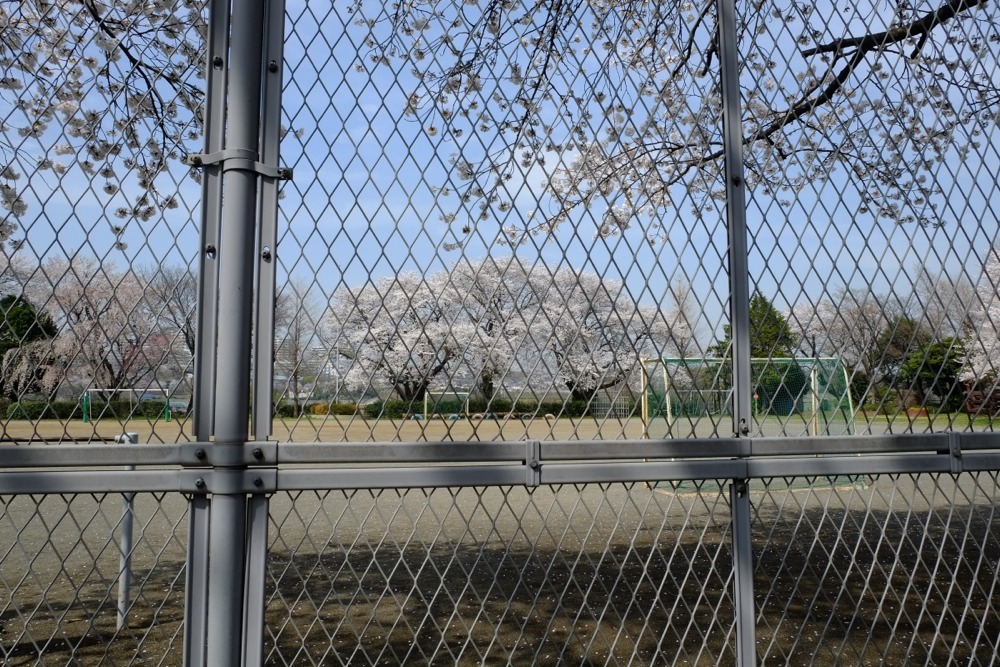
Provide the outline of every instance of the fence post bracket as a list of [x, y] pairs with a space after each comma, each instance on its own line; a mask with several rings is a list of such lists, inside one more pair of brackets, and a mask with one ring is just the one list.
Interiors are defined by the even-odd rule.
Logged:
[[252, 150], [237, 148], [232, 148], [208, 153], [197, 153], [189, 155], [186, 160], [187, 164], [194, 167], [202, 167], [220, 164], [223, 172], [235, 170], [252, 172], [268, 178], [279, 180], [291, 180], [293, 176], [292, 168], [267, 165], [257, 161], [258, 154]]
[[541, 452], [540, 441], [536, 440], [529, 440], [525, 442], [526, 485], [530, 487], [537, 487], [541, 482]]
[[954, 476], [963, 473], [963, 468], [961, 444], [961, 438], [959, 433], [954, 431], [949, 431], [948, 436], [949, 453], [951, 472]]

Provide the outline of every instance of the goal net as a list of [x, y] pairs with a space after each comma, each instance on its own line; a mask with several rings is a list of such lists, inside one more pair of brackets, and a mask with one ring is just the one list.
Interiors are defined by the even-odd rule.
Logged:
[[[842, 435], [854, 434], [854, 413], [846, 368], [837, 357], [823, 358], [787, 358], [753, 359], [751, 365], [752, 410], [754, 422], [750, 435], [765, 436]], [[732, 435], [732, 361], [712, 358], [682, 359], [643, 359], [642, 386], [642, 415], [645, 434], [649, 437], [715, 437]]]

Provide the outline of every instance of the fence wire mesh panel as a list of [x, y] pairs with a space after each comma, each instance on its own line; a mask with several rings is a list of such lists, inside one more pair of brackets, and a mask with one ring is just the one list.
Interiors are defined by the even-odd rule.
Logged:
[[184, 562], [187, 550], [187, 503], [177, 494], [135, 494], [128, 505], [121, 494], [0, 496], [0, 531], [5, 537], [0, 556], [0, 659], [5, 665], [180, 664], [185, 592]]
[[[754, 358], [836, 356], [846, 368], [857, 433], [889, 433], [991, 428], [997, 412], [996, 356], [998, 189], [993, 166], [998, 156], [996, 119], [998, 70], [997, 9], [970, 2], [921, 3], [861, 2], [832, 11], [806, 6], [747, 14], [747, 38], [741, 43], [741, 60], [754, 85], [745, 85], [743, 96], [748, 197], [747, 212], [751, 290], [750, 335]], [[779, 435], [779, 418], [808, 409], [810, 398], [808, 370], [789, 369], [778, 361], [754, 375], [763, 415], [751, 431], [763, 435]], [[766, 401], [778, 386], [797, 401], [791, 407]]]
[[[445, 440], [630, 438], [641, 434], [732, 435], [732, 344], [718, 60], [711, 46], [717, 21], [713, 4], [683, 8], [653, 2], [595, 6], [409, 5], [399, 10], [361, 1], [339, 10], [289, 9], [282, 157], [296, 172], [323, 175], [286, 185], [278, 263], [282, 276], [276, 367], [278, 435], [297, 440]], [[831, 13], [777, 5], [741, 16], [738, 34], [749, 257], [752, 435], [832, 434], [870, 433], [990, 428], [998, 402], [990, 356], [997, 338], [990, 314], [996, 306], [997, 185], [988, 166], [996, 159], [996, 8], [969, 2], [916, 6], [871, 2]], [[660, 358], [717, 367], [686, 380], [706, 399], [684, 416], [684, 430], [649, 405], [641, 367]], [[463, 400], [425, 400], [448, 394]]]
[[266, 664], [734, 664], [729, 508], [724, 486], [713, 481], [670, 485], [620, 484], [534, 488], [506, 487], [390, 491], [308, 492], [278, 495], [272, 500], [266, 643]]
[[[318, 174], [285, 185], [278, 263], [286, 278], [278, 299], [290, 309], [278, 330], [276, 370], [279, 398], [276, 433], [294, 440], [468, 440], [636, 438], [642, 434], [641, 358], [709, 355], [708, 333], [721, 331], [727, 301], [725, 205], [711, 195], [722, 183], [717, 161], [679, 139], [695, 134], [713, 146], [722, 140], [716, 65], [709, 54], [676, 63], [672, 55], [711, 35], [701, 18], [648, 4], [632, 17], [611, 6], [569, 3], [558, 7], [481, 5], [408, 6], [397, 11], [379, 2], [329, 8], [289, 8], [282, 158], [296, 173]], [[645, 21], [668, 23], [654, 46], [631, 37]], [[673, 67], [681, 71], [659, 95], [647, 89]], [[605, 46], [623, 40], [623, 52]], [[467, 400], [424, 400], [449, 395]]]
[[753, 490], [759, 656], [765, 663], [878, 665], [883, 664], [990, 665], [1000, 660], [1000, 593], [997, 581], [1000, 552], [997, 475], [993, 474], [873, 476], [776, 480], [764, 481]]
[[[564, 662], [713, 664], [766, 662], [984, 664], [998, 661], [996, 499], [1000, 277], [1000, 9], [985, 0], [864, 0], [835, 8], [783, 2], [405, 2], [36, 2], [0, 2], [0, 501], [0, 646], [7, 663], [246, 664]], [[129, 623], [113, 623], [126, 515], [133, 519]], [[135, 494], [134, 515], [121, 509], [123, 489]], [[640, 484], [655, 476], [684, 483]]]
[[98, 441], [129, 431], [142, 432], [143, 441], [175, 442], [185, 438], [186, 414], [192, 391], [190, 379], [196, 290], [200, 192], [182, 160], [201, 133], [204, 15], [198, 2], [146, 5], [73, 1], [66, 3], [8, 2], [0, 10], [4, 33], [0, 54], [4, 74], [0, 83], [0, 201], [4, 214], [0, 227], [0, 354], [2, 361], [0, 420], [3, 440], [43, 442]]

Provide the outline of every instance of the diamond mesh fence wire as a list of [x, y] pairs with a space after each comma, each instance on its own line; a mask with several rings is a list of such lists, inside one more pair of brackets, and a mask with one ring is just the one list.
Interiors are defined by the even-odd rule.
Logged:
[[622, 484], [528, 488], [505, 487], [279, 494], [272, 500], [266, 643], [267, 664], [734, 664], [729, 507], [723, 482], [707, 481], [670, 486]]
[[[287, 4], [283, 60], [264, 67], [283, 76], [281, 162], [295, 177], [281, 185], [278, 245], [254, 250], [278, 271], [273, 335], [258, 324], [253, 345], [273, 354], [274, 374], [251, 400], [248, 378], [221, 378], [238, 402], [272, 406], [272, 441], [343, 443], [639, 440], [728, 438], [846, 436], [904, 451], [910, 435], [993, 430], [1000, 406], [995, 357], [1000, 346], [1000, 188], [992, 172], [999, 158], [997, 4], [966, 0], [911, 3], [872, 1], [829, 9], [775, 2], [737, 5], [737, 72], [726, 75], [716, 3], [379, 3], [360, 0], [348, 5]], [[195, 376], [199, 309], [226, 316], [254, 304], [198, 302], [197, 269], [228, 249], [205, 245], [202, 177], [185, 159], [204, 148], [206, 74], [225, 67], [206, 55], [209, 10], [201, 3], [95, 3], [0, 3], [0, 207], [0, 438], [16, 444], [100, 442], [134, 431], [142, 443], [196, 440], [190, 409], [205, 386]], [[278, 476], [270, 514], [264, 644], [268, 664], [558, 662], [729, 664], [738, 661], [732, 521], [723, 480], [644, 484], [292, 492]], [[757, 653], [763, 660], [825, 664], [896, 662], [987, 664], [997, 661], [995, 473], [752, 481]], [[0, 646], [9, 662], [180, 662], [186, 515], [181, 495], [137, 492], [137, 613], [126, 629], [113, 629], [121, 496], [96, 489], [65, 495], [2, 495]], [[726, 148], [741, 147], [741, 174], [727, 179]], [[738, 106], [722, 96], [727, 79], [742, 91]], [[745, 236], [747, 257], [731, 256]]]
[[[590, 5], [547, 9], [453, 6], [392, 13], [376, 2], [320, 13], [307, 6], [289, 9], [282, 159], [298, 173], [335, 176], [298, 179], [284, 187], [278, 265], [289, 279], [279, 295], [298, 313], [279, 325], [276, 374], [280, 392], [276, 432], [295, 440], [446, 440], [635, 438], [643, 433], [640, 358], [708, 354], [709, 341], [697, 333], [721, 330], [727, 298], [723, 205], [709, 195], [720, 181], [716, 160], [698, 154], [694, 146], [664, 151], [663, 160], [682, 160], [686, 167], [669, 166], [641, 148], [699, 132], [709, 145], [722, 141], [717, 89], [711, 77], [696, 75], [711, 59], [692, 59], [662, 96], [646, 91], [688, 41], [705, 39], [700, 21], [688, 16], [662, 32], [656, 48], [636, 42], [629, 57], [605, 46], [638, 30], [639, 19]], [[468, 393], [469, 402], [451, 412], [423, 413], [426, 392]], [[641, 11], [655, 21], [671, 21], [652, 4]], [[705, 186], [682, 193], [683, 172]], [[695, 213], [677, 216], [663, 212], [675, 206]], [[543, 64], [544, 53], [561, 53]]]
[[994, 664], [1000, 656], [997, 566], [1000, 544], [997, 538], [997, 476], [993, 474], [874, 476], [766, 481], [753, 492], [755, 523], [754, 541], [758, 614], [758, 654], [762, 661], [790, 664]]
[[[132, 504], [131, 535], [127, 540], [122, 536], [126, 520], [122, 494], [0, 495], [0, 531], [5, 536], [0, 558], [0, 659], [5, 665], [144, 664], [180, 664], [183, 633], [187, 539], [187, 504], [178, 494], [135, 494]], [[123, 550], [129, 556], [130, 566], [122, 567]]]
[[[729, 359], [733, 342], [718, 62], [712, 45], [715, 10], [646, 5], [530, 7], [442, 5], [390, 13], [379, 2], [325, 10], [295, 5], [286, 13], [282, 161], [298, 177], [282, 188], [273, 389], [277, 439], [334, 441], [633, 438], [657, 419], [644, 407], [643, 359]], [[838, 359], [846, 372], [850, 433], [990, 428], [1000, 400], [995, 383], [996, 245], [995, 116], [997, 52], [993, 8], [972, 2], [890, 10], [892, 3], [871, 2], [828, 15], [800, 8], [750, 12], [739, 23], [750, 307], [751, 385], [756, 405], [751, 435], [799, 435], [815, 401], [808, 366], [787, 360]], [[106, 439], [121, 430], [139, 430], [145, 440], [172, 442], [190, 437], [195, 318], [201, 174], [182, 161], [200, 148], [205, 8], [190, 2], [181, 13], [114, 3], [99, 22], [81, 2], [81, 14], [46, 4], [5, 7], [13, 41], [3, 51], [3, 192], [4, 432], [8, 440]], [[690, 430], [699, 437], [728, 436], [735, 389], [731, 370], [697, 379], [715, 397]], [[424, 415], [424, 396], [435, 391], [469, 394], [465, 409]]]
[[198, 186], [181, 160], [200, 137], [203, 59], [201, 44], [206, 18], [199, 2], [141, 6], [127, 3], [4, 3], [0, 11], [5, 28], [0, 54], [4, 73], [0, 86], [0, 201], [5, 215], [0, 226], [0, 356], [2, 363], [0, 422], [4, 441], [38, 442], [101, 441], [131, 430], [143, 433], [143, 441], [174, 442], [185, 439], [185, 417], [190, 398], [200, 197]]
[[[640, 365], [664, 358], [719, 365], [732, 351], [718, 61], [712, 48], [715, 5], [681, 8], [641, 3], [522, 8], [498, 4], [414, 6], [397, 12], [361, 1], [346, 10], [292, 7], [288, 14], [283, 159], [299, 173], [320, 175], [285, 186], [279, 259], [290, 314], [277, 332], [277, 434], [296, 440], [448, 440], [633, 438], [639, 432], [677, 435], [668, 418], [650, 413]], [[997, 224], [995, 179], [996, 10], [970, 2], [893, 9], [893, 3], [870, 2], [829, 15], [807, 8], [772, 7], [742, 15], [739, 57], [747, 210], [753, 413], [751, 436], [830, 434], [810, 424], [844, 421], [841, 433], [874, 434], [991, 428], [998, 398], [993, 367]], [[733, 371], [723, 366], [692, 381], [711, 396], [682, 437], [731, 436]], [[809, 359], [828, 358], [844, 372], [837, 400], [817, 395]], [[469, 394], [462, 408], [424, 415], [426, 392]]]

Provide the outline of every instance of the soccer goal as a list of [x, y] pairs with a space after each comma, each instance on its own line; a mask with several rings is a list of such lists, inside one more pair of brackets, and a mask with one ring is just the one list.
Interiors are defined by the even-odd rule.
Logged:
[[[753, 434], [760, 436], [845, 435], [854, 433], [854, 414], [846, 368], [837, 357], [821, 358], [783, 358], [755, 359], [751, 360], [752, 406], [754, 421]], [[708, 437], [732, 434], [732, 364], [728, 359], [707, 358], [685, 359], [643, 359], [641, 405], [644, 433], [648, 437]]]
[[424, 395], [423, 416], [427, 418], [451, 418], [464, 417], [469, 414], [469, 403], [470, 393], [466, 391], [426, 391]]
[[139, 401], [137, 392], [133, 389], [87, 388], [81, 398], [82, 420], [86, 423], [106, 418], [121, 422], [128, 421], [134, 414]]

